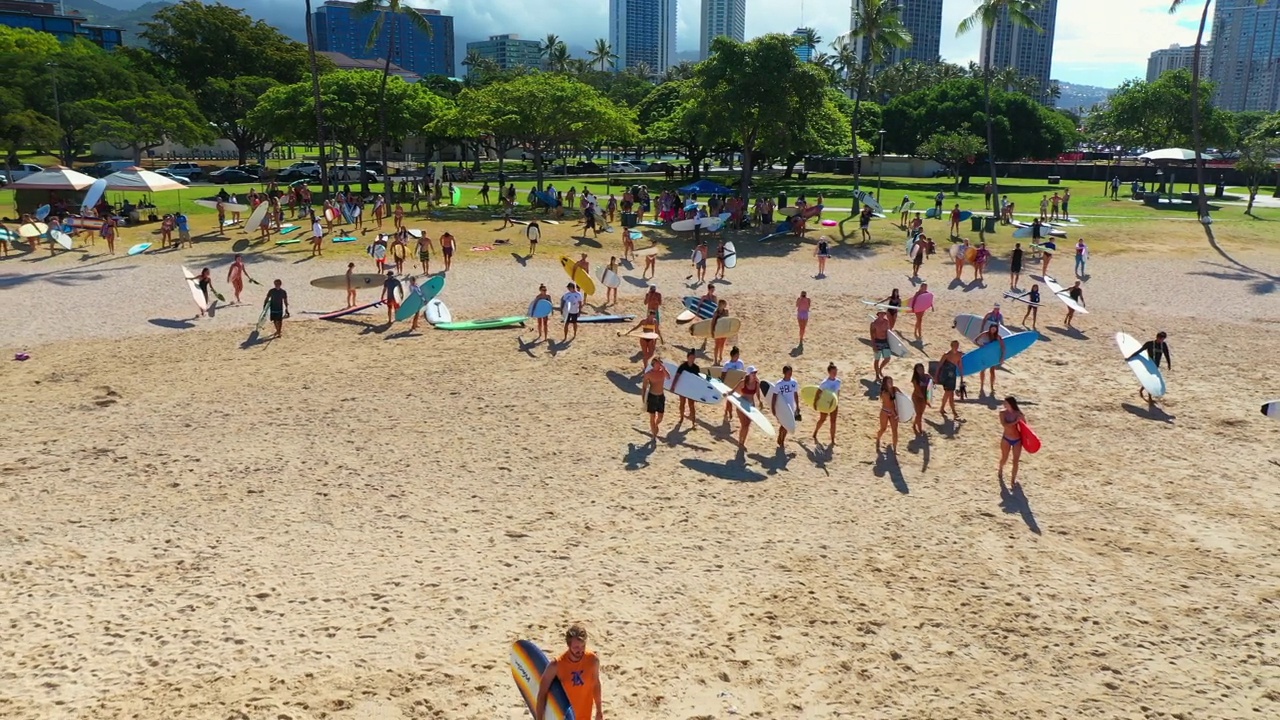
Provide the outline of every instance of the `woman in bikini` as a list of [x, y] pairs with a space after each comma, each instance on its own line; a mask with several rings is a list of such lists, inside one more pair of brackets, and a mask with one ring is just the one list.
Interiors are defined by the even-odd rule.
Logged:
[[818, 269], [817, 278], [825, 278], [825, 268], [827, 260], [830, 256], [829, 243], [825, 236], [819, 239], [815, 252], [818, 262]]
[[890, 296], [880, 301], [880, 305], [887, 305], [886, 310], [889, 322], [889, 329], [894, 330], [898, 316], [899, 309], [902, 305], [902, 301], [900, 295], [899, 290], [895, 288], [892, 291]]
[[799, 327], [799, 340], [798, 347], [803, 348], [805, 334], [807, 326], [811, 304], [811, 299], [807, 297], [807, 291], [801, 291], [799, 296], [796, 301], [796, 317]]
[[899, 418], [896, 403], [896, 396], [897, 390], [891, 377], [886, 375], [882, 377], [879, 400], [881, 405], [880, 414], [880, 426], [875, 438], [877, 451], [879, 451], [881, 438], [886, 430], [891, 428], [892, 441], [889, 447], [896, 451], [898, 439], [898, 426]]
[[1000, 445], [1001, 452], [998, 473], [1002, 480], [1004, 467], [1012, 453], [1011, 487], [1019, 486], [1017, 478], [1022, 451], [1021, 428], [1024, 419], [1015, 396], [1006, 396], [1004, 400], [1004, 407], [1000, 414], [1000, 421], [1002, 428], [1002, 435]]
[[962, 377], [963, 371], [963, 354], [959, 349], [959, 341], [952, 340], [948, 351], [941, 356], [933, 380], [944, 388], [943, 396], [940, 405], [940, 411], [943, 417], [946, 418], [946, 409], [949, 403], [956, 421], [961, 421], [955, 403], [955, 394], [958, 378]]
[[716, 252], [716, 271], [715, 269], [714, 279], [723, 279], [725, 270], [725, 257], [726, 253], [724, 239], [719, 240]]
[[[605, 305], [617, 304], [617, 286], [613, 287], [605, 286], [606, 291], [605, 296]], [[621, 276], [618, 263], [616, 256], [611, 256], [608, 264], [606, 270], [613, 273], [617, 277]]]
[[924, 435], [923, 422], [923, 415], [928, 403], [928, 391], [933, 379], [928, 374], [923, 363], [917, 363], [914, 367], [911, 381], [912, 399], [915, 412], [912, 428], [916, 436]]
[[244, 286], [244, 281], [247, 277], [252, 282], [241, 254], [236, 254], [228, 271], [227, 279], [232, 287], [236, 304], [241, 303], [241, 296]]
[[[738, 384], [735, 390], [742, 399], [758, 407], [761, 403], [760, 392], [760, 383], [757, 373], [757, 369], [753, 366], [747, 366], [746, 375]], [[745, 441], [752, 423], [744, 412], [738, 410], [738, 417], [740, 424], [738, 435], [738, 441], [739, 447], [745, 449]]]
[[[715, 365], [720, 365], [724, 354], [724, 347], [728, 338], [726, 337], [718, 337], [714, 339], [713, 361]], [[711, 319], [711, 327], [714, 329], [720, 319], [729, 317], [726, 300], [720, 300], [716, 310]]]
[[647, 367], [655, 354], [658, 342], [665, 342], [661, 335], [657, 313], [651, 309], [647, 315], [629, 330], [625, 333], [618, 333], [619, 337], [624, 334], [629, 335], [637, 330], [641, 331], [639, 342], [643, 358], [642, 365]]

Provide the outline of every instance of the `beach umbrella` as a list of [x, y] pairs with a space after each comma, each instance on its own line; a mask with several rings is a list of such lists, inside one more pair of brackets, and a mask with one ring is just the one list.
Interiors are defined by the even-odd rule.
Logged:
[[[1180, 161], [1187, 162], [1195, 160], [1195, 151], [1183, 148], [1166, 148], [1153, 151], [1140, 155], [1139, 159], [1156, 162], [1165, 161]], [[1202, 153], [1202, 157], [1208, 159], [1216, 157], [1213, 153]]]
[[94, 178], [62, 166], [58, 166], [35, 173], [9, 184], [8, 189], [80, 191], [88, 187], [94, 183]]
[[131, 167], [108, 175], [104, 178], [107, 190], [124, 191], [157, 192], [172, 190], [181, 190], [185, 187], [178, 182], [153, 172], [136, 167]]

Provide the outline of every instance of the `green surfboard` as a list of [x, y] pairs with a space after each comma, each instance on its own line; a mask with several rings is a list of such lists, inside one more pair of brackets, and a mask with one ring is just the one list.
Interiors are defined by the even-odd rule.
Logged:
[[511, 316], [505, 317], [490, 318], [459, 322], [443, 323], [435, 325], [435, 329], [456, 331], [467, 330], [476, 330], [504, 328], [523, 324], [527, 318], [526, 316]]

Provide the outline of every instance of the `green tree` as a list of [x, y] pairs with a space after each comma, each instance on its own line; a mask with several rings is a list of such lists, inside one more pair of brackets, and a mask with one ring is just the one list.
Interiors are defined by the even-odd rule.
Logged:
[[793, 106], [790, 121], [771, 127], [762, 137], [760, 147], [762, 154], [782, 159], [786, 166], [784, 177], [791, 177], [796, 164], [806, 156], [827, 156], [842, 155], [849, 152], [851, 143], [851, 128], [850, 117], [842, 112], [837, 98], [844, 101], [844, 96], [834, 88], [828, 87], [819, 96], [819, 102]]
[[558, 74], [537, 73], [488, 86], [487, 130], [491, 135], [511, 138], [533, 155], [538, 187], [542, 189], [545, 160], [564, 147], [580, 147], [595, 139], [627, 137], [634, 132], [634, 120], [599, 92], [578, 80]]
[[715, 118], [710, 113], [701, 87], [692, 79], [665, 82], [653, 88], [647, 97], [637, 105], [637, 113], [641, 131], [649, 144], [674, 149], [689, 160], [695, 180], [701, 178], [703, 161], [713, 153], [726, 148], [719, 140], [724, 137]]
[[212, 133], [192, 99], [180, 90], [176, 91], [150, 91], [126, 100], [112, 101], [96, 99], [84, 101], [86, 109], [98, 119], [90, 131], [94, 138], [108, 143], [121, 150], [129, 150], [134, 164], [140, 164], [143, 152], [161, 145], [167, 140], [189, 145], [213, 141]]
[[[248, 113], [268, 86], [300, 82], [306, 78], [310, 60], [307, 46], [291, 40], [267, 23], [252, 19], [245, 12], [220, 4], [206, 5], [196, 0], [184, 1], [158, 9], [141, 34], [160, 60], [195, 98], [198, 107], [219, 133], [237, 147], [241, 164], [247, 162], [249, 153], [264, 153], [270, 139], [252, 131], [245, 122]], [[332, 66], [325, 61], [323, 70]]]
[[[382, 71], [377, 104], [382, 132], [379, 144], [380, 160], [383, 168], [385, 202], [391, 204], [392, 184], [386, 153], [390, 140], [387, 121], [386, 92], [392, 59], [396, 51], [396, 39], [400, 33], [395, 31], [395, 21], [402, 19], [413, 29], [429, 38], [433, 37], [433, 28], [417, 9], [404, 4], [401, 0], [358, 0], [353, 13], [357, 18], [373, 14], [376, 18], [366, 41], [366, 50], [376, 50], [386, 30], [385, 57]], [[389, 31], [386, 24], [388, 17], [394, 21]]]
[[1256, 119], [1252, 131], [1240, 144], [1240, 156], [1235, 166], [1246, 176], [1246, 182], [1249, 192], [1249, 200], [1245, 213], [1251, 216], [1254, 204], [1261, 185], [1265, 179], [1277, 177], [1277, 166], [1273, 158], [1280, 149], [1280, 113], [1272, 113], [1265, 117]]
[[757, 151], [766, 134], [779, 125], [794, 121], [795, 108], [814, 107], [827, 85], [827, 79], [822, 71], [798, 60], [794, 52], [794, 41], [786, 35], [769, 34], [743, 44], [726, 37], [718, 37], [712, 42], [710, 58], [696, 66], [695, 77], [704, 94], [707, 108], [726, 125], [744, 155], [740, 191], [744, 201], [749, 201], [751, 179]]
[[[539, 55], [545, 59], [544, 66], [548, 69], [552, 69], [553, 56], [557, 51], [565, 49], [565, 44], [556, 34], [548, 34], [545, 39], [541, 42], [539, 49]], [[565, 50], [565, 55], [567, 58], [567, 50]]]
[[983, 85], [988, 149], [991, 160], [989, 164], [993, 196], [999, 198], [997, 173], [995, 162], [997, 147], [995, 140], [995, 119], [992, 113], [991, 97], [992, 75], [994, 59], [995, 26], [1002, 18], [1013, 25], [1043, 32], [1030, 16], [1035, 7], [1031, 0], [980, 0], [980, 4], [973, 13], [962, 21], [957, 30], [957, 35], [963, 35], [980, 28], [985, 32], [987, 40], [982, 49]]
[[328, 193], [329, 181], [327, 142], [327, 134], [323, 116], [323, 104], [319, 80], [321, 68], [316, 48], [312, 6], [311, 0], [304, 0], [305, 10], [308, 66], [312, 95], [312, 100], [315, 119], [315, 138], [318, 148], [321, 186], [323, 195]]
[[608, 41], [603, 38], [598, 38], [595, 42], [594, 48], [588, 52], [588, 56], [590, 63], [598, 65], [598, 69], [603, 72], [609, 67], [614, 67], [618, 58]]
[[1152, 82], [1137, 79], [1124, 82], [1109, 98], [1103, 110], [1090, 117], [1090, 129], [1096, 133], [1101, 132], [1122, 140], [1124, 146], [1151, 149], [1175, 147], [1194, 147], [1196, 139], [1192, 120], [1193, 114], [1201, 118], [1201, 141], [1221, 147], [1234, 145], [1234, 135], [1229, 114], [1213, 107], [1210, 102], [1212, 84], [1202, 84], [1199, 112], [1193, 113], [1190, 72], [1186, 68], [1165, 73]]
[[[859, 84], [856, 89], [854, 108], [852, 118], [852, 136], [859, 137], [859, 127], [860, 105], [867, 92], [867, 87], [875, 68], [883, 65], [891, 50], [907, 48], [914, 40], [902, 21], [900, 4], [891, 0], [853, 0], [853, 30], [849, 33], [850, 45], [861, 39], [864, 48], [863, 57], [857, 58], [866, 68], [859, 75]], [[856, 143], [854, 143], [854, 191], [860, 188], [861, 157]], [[857, 211], [856, 199], [853, 210]]]
[[59, 42], [56, 37], [51, 34], [37, 31], [27, 28], [17, 28], [0, 25], [0, 56], [20, 54], [35, 54], [43, 56], [54, 55], [59, 51]]
[[0, 150], [4, 150], [4, 165], [9, 168], [18, 162], [18, 151], [25, 148], [42, 146], [51, 147], [57, 144], [61, 136], [61, 132], [55, 120], [34, 110], [25, 107], [18, 93], [0, 86]]
[[929, 158], [950, 166], [954, 180], [954, 195], [958, 196], [960, 189], [960, 166], [969, 158], [978, 156], [986, 152], [986, 143], [978, 136], [972, 133], [967, 125], [956, 131], [934, 133], [915, 151], [918, 156]]

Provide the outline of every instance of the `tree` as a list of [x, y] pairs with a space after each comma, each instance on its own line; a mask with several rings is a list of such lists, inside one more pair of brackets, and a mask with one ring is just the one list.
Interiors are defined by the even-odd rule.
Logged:
[[313, 24], [313, 16], [311, 0], [304, 0], [305, 4], [306, 32], [308, 61], [308, 65], [316, 125], [315, 137], [318, 148], [321, 186], [323, 194], [327, 194], [329, 183], [328, 160], [326, 148], [327, 133], [323, 119], [323, 105], [319, 80], [320, 68], [316, 50], [315, 35]]
[[637, 105], [637, 114], [642, 134], [649, 144], [673, 148], [690, 161], [694, 179], [700, 179], [703, 160], [724, 146], [718, 141], [724, 136], [717, 121], [709, 112], [702, 89], [693, 79], [665, 82], [653, 88], [647, 97]]
[[1102, 133], [1121, 140], [1124, 146], [1151, 149], [1175, 147], [1195, 147], [1196, 139], [1191, 119], [1194, 113], [1201, 118], [1201, 141], [1222, 147], [1235, 144], [1229, 114], [1213, 107], [1209, 101], [1213, 85], [1203, 83], [1198, 112], [1193, 113], [1190, 72], [1184, 68], [1163, 74], [1154, 81], [1130, 80], [1123, 83], [1109, 98], [1103, 109], [1089, 118], [1089, 125], [1093, 133]]
[[930, 136], [916, 151], [917, 155], [933, 159], [951, 168], [955, 184], [953, 193], [958, 197], [960, 188], [960, 165], [970, 159], [986, 152], [986, 143], [978, 136], [969, 131], [968, 125], [964, 125], [960, 130], [951, 132], [939, 132]]
[[538, 187], [542, 188], [545, 159], [564, 147], [579, 147], [594, 139], [610, 139], [626, 137], [634, 132], [634, 121], [596, 90], [578, 80], [560, 74], [540, 73], [523, 76], [488, 86], [487, 131], [493, 135], [511, 138], [533, 155]]
[[982, 49], [983, 84], [988, 151], [993, 198], [999, 198], [997, 172], [995, 163], [996, 151], [994, 121], [991, 105], [992, 70], [994, 65], [995, 26], [1002, 18], [1012, 25], [1043, 32], [1028, 14], [1035, 8], [1031, 0], [980, 0], [980, 4], [973, 13], [962, 21], [957, 30], [957, 35], [966, 34], [980, 27], [984, 31], [987, 41]]
[[548, 34], [539, 46], [539, 55], [547, 60], [548, 64], [550, 62], [552, 53], [558, 48], [562, 47], [566, 44], [555, 34]]
[[10, 90], [0, 88], [0, 148], [4, 153], [4, 163], [6, 167], [11, 167], [18, 162], [17, 151], [24, 148], [39, 146], [53, 146], [60, 140], [61, 132], [55, 120], [34, 110], [24, 107], [18, 95]]
[[795, 110], [815, 106], [814, 99], [822, 97], [828, 82], [822, 71], [798, 60], [791, 37], [771, 33], [742, 44], [724, 36], [715, 38], [711, 44], [712, 55], [695, 68], [696, 81], [705, 95], [705, 104], [711, 113], [723, 123], [743, 153], [743, 164], [740, 191], [743, 201], [749, 201], [751, 179], [756, 153], [766, 133], [779, 126], [794, 121]]
[[808, 56], [811, 58], [813, 53], [822, 40], [821, 36], [817, 33], [816, 29], [809, 27], [803, 27], [797, 29], [793, 35], [797, 42], [799, 47], [806, 48], [808, 52]]
[[1249, 200], [1245, 213], [1251, 216], [1255, 200], [1263, 181], [1277, 172], [1277, 166], [1273, 158], [1280, 146], [1280, 113], [1273, 113], [1259, 120], [1253, 125], [1253, 130], [1240, 144], [1240, 156], [1235, 167], [1246, 176], [1246, 182], [1249, 192]]
[[140, 164], [143, 152], [161, 145], [168, 140], [187, 145], [213, 141], [212, 133], [192, 99], [180, 90], [170, 91], [151, 91], [123, 101], [111, 101], [96, 99], [84, 101], [86, 109], [97, 118], [90, 132], [96, 139], [106, 142], [119, 149], [130, 150], [134, 164]]
[[[251, 18], [243, 11], [220, 4], [207, 5], [195, 0], [184, 0], [178, 4], [165, 6], [155, 12], [152, 20], [143, 24], [142, 36], [168, 71], [194, 96], [199, 109], [221, 134], [237, 147], [240, 163], [246, 162], [250, 153], [263, 154], [270, 139], [251, 131], [243, 120], [266, 89], [278, 84], [292, 84], [306, 79], [310, 60], [307, 46], [289, 39], [268, 23]], [[326, 71], [332, 66], [326, 61], [321, 64]]]
[[618, 57], [613, 51], [611, 46], [607, 40], [603, 38], [598, 38], [595, 42], [594, 49], [588, 52], [588, 56], [590, 63], [598, 65], [598, 69], [602, 72], [608, 67], [614, 67]]
[[[900, 4], [888, 0], [855, 0], [853, 7], [853, 19], [854, 29], [849, 33], [850, 43], [861, 38], [864, 48], [863, 57], [857, 58], [865, 69], [860, 73], [852, 118], [852, 136], [858, 137], [860, 105], [867, 91], [867, 85], [876, 67], [884, 64], [890, 50], [909, 47], [913, 39], [902, 21]], [[857, 143], [854, 143], [854, 191], [859, 190], [861, 162]], [[857, 211], [857, 203], [855, 199], [853, 210]]]
[[392, 200], [392, 183], [386, 153], [390, 138], [387, 131], [386, 89], [390, 72], [391, 61], [396, 51], [395, 45], [397, 36], [395, 21], [403, 18], [412, 29], [425, 34], [429, 38], [433, 37], [433, 28], [417, 9], [404, 4], [399, 0], [358, 0], [353, 13], [357, 18], [376, 13], [376, 18], [366, 41], [366, 50], [375, 50], [387, 27], [386, 22], [388, 16], [394, 20], [386, 35], [386, 53], [379, 86], [378, 105], [382, 133], [379, 145], [380, 160], [383, 168], [385, 201], [389, 206]]
[[789, 121], [771, 128], [762, 137], [760, 145], [761, 153], [784, 160], [786, 167], [784, 177], [791, 177], [796, 164], [805, 157], [810, 155], [823, 156], [843, 155], [849, 152], [852, 137], [850, 117], [842, 112], [838, 100], [847, 100], [837, 89], [828, 87], [819, 96], [818, 103], [811, 102], [793, 107]]

